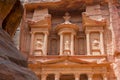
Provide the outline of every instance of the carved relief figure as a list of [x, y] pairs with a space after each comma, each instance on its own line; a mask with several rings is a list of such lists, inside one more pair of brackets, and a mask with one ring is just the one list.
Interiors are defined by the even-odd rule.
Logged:
[[92, 49], [100, 49], [100, 43], [98, 39], [94, 39], [92, 43]]
[[70, 45], [69, 41], [65, 41], [64, 48], [65, 50], [69, 50], [70, 49]]
[[70, 45], [69, 41], [65, 41], [64, 46], [64, 55], [70, 55]]
[[42, 39], [37, 39], [35, 43], [35, 49], [42, 49], [43, 45]]
[[38, 39], [40, 38], [36, 39], [35, 44], [35, 49], [34, 56], [40, 56], [44, 53], [42, 52], [43, 44], [42, 39]]

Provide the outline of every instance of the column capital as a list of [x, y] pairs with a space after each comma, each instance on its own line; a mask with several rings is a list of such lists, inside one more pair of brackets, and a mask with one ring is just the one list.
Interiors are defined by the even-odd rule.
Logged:
[[76, 76], [74, 77], [79, 77], [81, 75], [78, 73], [73, 74]]
[[107, 80], [107, 73], [106, 73], [104, 74], [103, 75], [103, 80]]
[[47, 76], [49, 74], [45, 73], [41, 73], [41, 75], [43, 75]]
[[55, 73], [56, 78], [57, 77], [60, 77], [60, 74], [59, 73]]
[[98, 32], [102, 33], [105, 31], [101, 30]]
[[80, 76], [80, 74], [79, 73], [75, 73], [74, 76], [75, 76], [75, 80], [79, 80]]
[[30, 34], [35, 34], [35, 32], [31, 31], [30, 30]]
[[85, 31], [86, 34], [90, 34], [90, 31]]
[[59, 80], [60, 76], [59, 72], [58, 74], [57, 72], [55, 75], [55, 80]]
[[76, 35], [76, 33], [74, 32], [72, 32], [71, 35]]
[[58, 35], [63, 35], [63, 32], [59, 32]]
[[92, 72], [91, 74], [87, 74], [89, 78], [92, 78], [93, 76]]
[[91, 73], [92, 74], [88, 74], [88, 80], [92, 80], [93, 74]]
[[49, 35], [48, 34], [50, 33], [46, 31], [42, 33]]
[[105, 73], [104, 72], [103, 77], [107, 77], [107, 73]]
[[42, 74], [41, 75], [41, 80], [46, 80], [48, 74], [44, 73]]

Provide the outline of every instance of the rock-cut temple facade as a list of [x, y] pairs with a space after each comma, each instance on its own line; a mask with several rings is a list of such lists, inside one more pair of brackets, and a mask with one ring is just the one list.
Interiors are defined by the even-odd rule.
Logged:
[[24, 4], [24, 12], [22, 22], [20, 28], [20, 50], [23, 54], [28, 60], [29, 68], [32, 69], [39, 78], [39, 80], [120, 80], [119, 73], [120, 75], [120, 69], [119, 71], [120, 66], [119, 61], [120, 63], [119, 57], [120, 59], [119, 51], [117, 51], [116, 44], [117, 46], [116, 41], [119, 41], [120, 39], [116, 40], [116, 33], [118, 28], [119, 30], [120, 12], [119, 13], [120, 8], [116, 0], [62, 0], [26, 0]]

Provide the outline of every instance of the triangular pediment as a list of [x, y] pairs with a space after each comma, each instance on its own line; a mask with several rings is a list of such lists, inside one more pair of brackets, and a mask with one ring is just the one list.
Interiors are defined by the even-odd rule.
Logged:
[[57, 63], [53, 63], [51, 64], [58, 65], [75, 65], [84, 64], [86, 63], [82, 62], [77, 63], [79, 62], [75, 62], [68, 60], [63, 60], [65, 61], [55, 62]]
[[[82, 14], [83, 21], [83, 25], [86, 26], [93, 27], [94, 26], [101, 27], [104, 26], [102, 27], [106, 26], [106, 19], [105, 19], [101, 17], [97, 19], [95, 19], [85, 13]], [[99, 20], [98, 21], [98, 19], [99, 19]]]
[[59, 59], [49, 60], [45, 62], [42, 63], [45, 64], [49, 64], [53, 65], [51, 64], [56, 65], [67, 65], [65, 64], [73, 65], [78, 64], [76, 65], [83, 64], [88, 64], [90, 62], [79, 60], [81, 59], [74, 58], [76, 59], [70, 58], [66, 58], [68, 57]]

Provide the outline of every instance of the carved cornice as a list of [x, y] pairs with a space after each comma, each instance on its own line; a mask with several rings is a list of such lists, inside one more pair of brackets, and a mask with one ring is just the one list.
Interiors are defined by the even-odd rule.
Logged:
[[98, 19], [94, 20], [96, 19], [91, 19], [90, 16], [85, 13], [82, 14], [83, 24], [84, 28], [87, 27], [105, 27], [106, 25], [106, 19], [96, 20]]
[[39, 7], [42, 8], [49, 8], [50, 10], [57, 11], [62, 11], [60, 10], [64, 11], [73, 10], [73, 11], [77, 9], [81, 10], [81, 12], [84, 8], [85, 10], [86, 5], [97, 4], [107, 3], [109, 1], [105, 0], [51, 0], [53, 1], [49, 0], [43, 0], [45, 1], [40, 0], [36, 1], [38, 0], [31, 0], [24, 4], [24, 6], [25, 6], [27, 10], [32, 10]]
[[70, 29], [70, 28], [76, 31], [80, 30], [79, 29], [79, 27], [75, 24], [65, 24], [64, 23], [57, 25], [57, 26], [55, 30], [58, 31], [61, 29], [65, 29], [66, 28]]
[[34, 64], [32, 65], [36, 64], [35, 65], [39, 64], [39, 66], [43, 66], [41, 65], [45, 66], [43, 65], [50, 66], [48, 65], [60, 66], [58, 65], [66, 66], [65, 63], [72, 66], [73, 65], [80, 65], [81, 67], [81, 63], [83, 66], [83, 64], [87, 66], [89, 64], [93, 65], [91, 64], [98, 65], [107, 65], [111, 64], [107, 61], [106, 56], [96, 56], [98, 57], [94, 56], [83, 56], [79, 57], [75, 56], [58, 56], [57, 58], [57, 56], [53, 58], [53, 56], [51, 57], [52, 56], [48, 56], [44, 57], [43, 56], [39, 57], [38, 58], [36, 57], [30, 57], [32, 58], [28, 60], [32, 62], [34, 62], [30, 65]]
[[51, 17], [50, 16], [46, 16], [43, 20], [33, 21], [35, 20], [27, 20], [28, 24], [30, 28], [46, 28], [50, 29], [51, 25]]

